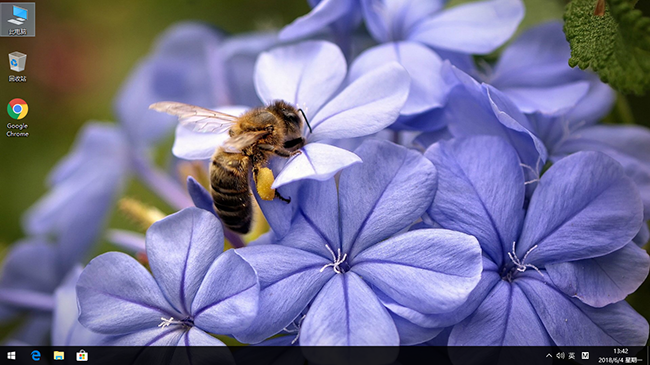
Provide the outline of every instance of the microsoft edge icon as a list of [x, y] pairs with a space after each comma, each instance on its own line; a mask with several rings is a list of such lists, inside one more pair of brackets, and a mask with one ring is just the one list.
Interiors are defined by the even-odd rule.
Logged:
[[35, 350], [31, 352], [31, 356], [33, 361], [39, 361], [41, 358], [41, 353], [39, 351]]

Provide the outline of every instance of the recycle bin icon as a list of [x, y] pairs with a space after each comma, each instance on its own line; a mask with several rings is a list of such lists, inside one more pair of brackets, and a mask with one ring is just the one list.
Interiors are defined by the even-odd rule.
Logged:
[[9, 54], [10, 69], [13, 71], [20, 72], [24, 70], [25, 69], [26, 59], [27, 55], [16, 51]]

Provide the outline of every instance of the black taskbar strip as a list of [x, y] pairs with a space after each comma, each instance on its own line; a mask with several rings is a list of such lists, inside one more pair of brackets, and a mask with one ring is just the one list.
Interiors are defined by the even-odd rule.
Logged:
[[202, 364], [265, 365], [343, 364], [384, 365], [395, 364], [478, 365], [501, 364], [506, 365], [597, 364], [639, 364], [648, 365], [648, 347], [590, 347], [586, 346], [568, 347], [447, 347], [425, 346], [401, 347], [281, 347], [259, 346], [216, 347], [52, 347], [3, 346], [0, 350], [0, 364], [53, 364], [58, 365], [83, 363], [95, 365], [112, 364], [126, 365], [131, 364], [197, 365]]

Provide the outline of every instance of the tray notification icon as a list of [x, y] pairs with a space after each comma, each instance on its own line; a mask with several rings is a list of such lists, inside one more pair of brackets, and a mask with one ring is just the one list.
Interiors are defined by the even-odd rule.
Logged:
[[25, 69], [27, 55], [17, 51], [9, 54], [9, 58], [10, 68], [12, 71], [21, 72]]

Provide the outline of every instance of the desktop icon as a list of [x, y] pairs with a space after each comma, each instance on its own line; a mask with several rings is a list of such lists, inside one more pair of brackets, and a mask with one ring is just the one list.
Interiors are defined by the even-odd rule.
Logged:
[[24, 100], [19, 98], [15, 98], [8, 103], [7, 107], [7, 111], [10, 117], [18, 120], [23, 119], [27, 115], [28, 111], [28, 105]]
[[26, 54], [21, 53], [16, 51], [9, 54], [10, 69], [17, 72], [21, 72], [25, 69], [26, 61]]
[[18, 6], [13, 5], [12, 8], [13, 12], [13, 16], [17, 17], [13, 19], [9, 19], [8, 22], [17, 25], [22, 25], [24, 22], [28, 17], [28, 10], [20, 7]]
[[35, 350], [31, 352], [31, 354], [32, 360], [37, 361], [39, 361], [41, 359], [41, 355], [40, 351]]
[[80, 351], [76, 353], [76, 361], [80, 362], [81, 361], [88, 361], [88, 354], [85, 350], [81, 349]]
[[64, 352], [62, 351], [54, 351], [53, 358], [54, 356], [54, 360], [64, 360]]
[[35, 15], [36, 6], [35, 2], [0, 2], [0, 37], [34, 37], [36, 34], [36, 26], [35, 28], [36, 19]]
[[7, 352], [7, 359], [12, 360], [16, 360], [16, 352], [14, 351], [9, 351], [11, 352]]

